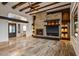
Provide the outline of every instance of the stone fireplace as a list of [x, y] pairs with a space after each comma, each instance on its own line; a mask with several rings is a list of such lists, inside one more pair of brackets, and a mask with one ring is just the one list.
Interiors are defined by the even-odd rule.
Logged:
[[[61, 29], [60, 24], [62, 16], [61, 18], [61, 14], [62, 15], [59, 11], [59, 13], [55, 13], [55, 14], [48, 15], [45, 13], [40, 13], [36, 15], [35, 26], [35, 34], [32, 36], [40, 37], [53, 38], [60, 38], [60, 34], [59, 36], [60, 32], [60, 27]], [[42, 16], [42, 14], [43, 14], [43, 15]]]

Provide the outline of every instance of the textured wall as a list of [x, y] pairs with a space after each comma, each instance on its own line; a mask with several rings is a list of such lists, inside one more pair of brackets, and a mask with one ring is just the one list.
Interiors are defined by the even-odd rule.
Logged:
[[[78, 7], [78, 23], [79, 23], [79, 3], [76, 4], [76, 3], [73, 3], [71, 4], [71, 11], [70, 11], [71, 13], [70, 13], [71, 17], [70, 17], [71, 19], [70, 19], [70, 23], [71, 25], [70, 25], [70, 36], [71, 36], [70, 42], [71, 41], [72, 45], [73, 45], [74, 49], [75, 50], [77, 56], [78, 55], [79, 56], [79, 36], [76, 37], [73, 35], [73, 27], [74, 25], [73, 25], [73, 20], [74, 20], [72, 16], [77, 6]], [[79, 29], [79, 24], [78, 24], [78, 29]], [[78, 32], [79, 32], [79, 31]], [[78, 34], [79, 34], [79, 33]]]
[[[40, 28], [44, 30], [45, 31], [45, 29], [43, 28], [45, 28], [44, 24], [45, 26], [44, 22], [45, 23], [44, 21], [46, 20], [46, 13], [44, 12], [42, 13], [40, 13], [36, 15], [35, 26], [35, 31], [37, 29], [41, 29]], [[43, 33], [45, 36], [45, 32]], [[37, 32], [35, 32], [35, 33], [36, 33]]]

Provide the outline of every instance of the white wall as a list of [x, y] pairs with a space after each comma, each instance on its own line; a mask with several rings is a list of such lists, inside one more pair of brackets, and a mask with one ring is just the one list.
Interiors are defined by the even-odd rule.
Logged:
[[[28, 19], [26, 20], [30, 23], [25, 23], [27, 27], [26, 35], [29, 36], [33, 35], [32, 34], [32, 25], [31, 27], [32, 21], [32, 16], [31, 15], [27, 15], [24, 13], [17, 11], [19, 10], [13, 9], [7, 5], [5, 5], [5, 6], [0, 3], [0, 16], [8, 16], [8, 13], [11, 13], [22, 16], [26, 18]], [[17, 33], [17, 36], [19, 36], [21, 35]], [[18, 23], [17, 22], [17, 24], [18, 24]], [[21, 27], [22, 27], [22, 26], [21, 25]], [[21, 32], [22, 32], [22, 31], [21, 30]], [[5, 37], [5, 36], [4, 35], [4, 37]]]
[[[21, 37], [24, 33], [23, 32], [23, 26], [26, 26], [26, 37], [33, 35], [32, 34], [31, 28], [31, 24], [29, 23], [23, 23], [17, 22], [16, 24], [17, 28], [17, 32], [16, 33], [17, 37]], [[20, 24], [20, 33], [18, 33], [18, 24]]]
[[27, 33], [27, 37], [32, 35], [32, 26], [33, 20], [31, 19], [34, 19], [30, 16], [27, 17], [29, 18], [27, 18], [29, 23], [26, 24], [27, 28], [26, 33]]
[[0, 19], [0, 42], [7, 41], [8, 41], [8, 21], [3, 20], [5, 19]]
[[8, 13], [12, 13], [18, 15], [25, 17], [29, 16], [24, 13], [18, 11], [20, 10], [18, 10], [14, 9], [13, 10], [11, 6], [7, 5], [2, 5], [0, 1], [0, 16], [8, 16]]

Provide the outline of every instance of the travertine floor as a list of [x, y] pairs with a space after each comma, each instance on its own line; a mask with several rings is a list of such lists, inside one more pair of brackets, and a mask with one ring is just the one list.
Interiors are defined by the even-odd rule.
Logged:
[[2, 56], [6, 55], [7, 56], [17, 56], [15, 55], [20, 56], [20, 55], [23, 56], [74, 56], [75, 54], [72, 46], [69, 41], [64, 40], [66, 41], [62, 40], [63, 41], [51, 40], [50, 40], [38, 38], [33, 38], [31, 37], [27, 38], [23, 37], [21, 38], [11, 38], [9, 42], [7, 43], [0, 43], [0, 55]]

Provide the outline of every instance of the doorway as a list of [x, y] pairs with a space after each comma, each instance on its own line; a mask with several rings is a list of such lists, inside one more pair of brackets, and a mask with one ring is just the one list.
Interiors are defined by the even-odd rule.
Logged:
[[16, 37], [16, 24], [14, 23], [9, 23], [8, 26], [8, 32], [9, 38], [14, 37]]

